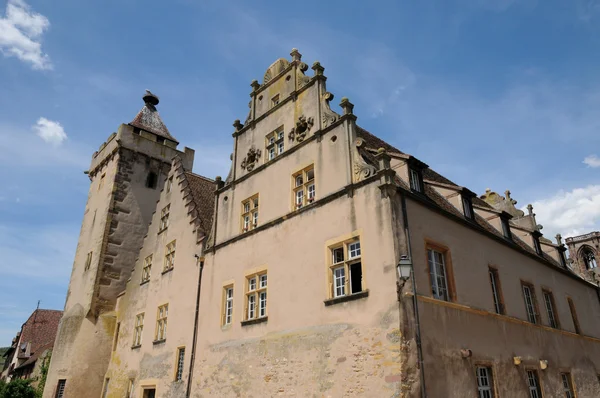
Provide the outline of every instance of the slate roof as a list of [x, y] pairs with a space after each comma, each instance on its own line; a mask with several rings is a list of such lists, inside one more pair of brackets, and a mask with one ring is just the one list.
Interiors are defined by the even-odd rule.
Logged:
[[208, 178], [199, 175], [192, 172], [186, 171], [185, 174], [188, 181], [193, 200], [197, 208], [201, 226], [206, 234], [210, 231], [212, 223], [215, 197], [215, 182]]
[[156, 108], [156, 106], [151, 103], [147, 102], [145, 104], [135, 117], [129, 124], [133, 126], [152, 133], [156, 135], [174, 142], [178, 144], [179, 143], [170, 133], [166, 126], [163, 122]]
[[53, 344], [57, 334], [59, 322], [64, 312], [57, 310], [36, 309], [32, 314], [27, 321], [23, 325], [18, 349], [18, 358], [27, 358], [21, 348], [25, 344], [31, 344], [30, 350], [30, 354], [36, 354], [42, 348], [50, 343]]

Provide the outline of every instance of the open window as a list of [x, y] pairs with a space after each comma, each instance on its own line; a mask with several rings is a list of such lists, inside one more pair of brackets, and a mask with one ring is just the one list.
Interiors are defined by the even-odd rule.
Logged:
[[157, 186], [158, 176], [155, 172], [152, 171], [148, 173], [146, 180], [146, 187], [152, 189], [156, 189]]
[[359, 238], [355, 238], [330, 247], [330, 262], [329, 266], [330, 272], [330, 298], [336, 298], [356, 294], [365, 291], [361, 252], [361, 243]]

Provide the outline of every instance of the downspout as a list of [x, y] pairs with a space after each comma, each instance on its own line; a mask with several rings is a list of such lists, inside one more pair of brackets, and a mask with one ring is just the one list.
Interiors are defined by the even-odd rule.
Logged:
[[195, 359], [195, 355], [197, 343], [197, 339], [199, 316], [199, 309], [202, 277], [204, 262], [203, 258], [199, 257], [196, 253], [195, 257], [199, 263], [198, 283], [197, 288], [196, 304], [193, 337], [191, 354], [191, 358], [186, 393], [186, 398], [189, 398], [191, 393], [191, 386]]
[[[413, 263], [411, 275], [412, 291], [412, 298], [415, 316], [415, 321], [416, 331], [415, 336], [416, 340], [421, 384], [421, 397], [426, 398], [427, 396], [425, 382], [425, 378], [423, 358], [421, 337], [419, 313], [417, 298], [416, 282], [415, 278], [414, 265]], [[404, 192], [401, 191], [401, 199], [403, 219], [407, 245], [408, 255], [412, 263], [412, 253], [409, 227], [405, 196]]]

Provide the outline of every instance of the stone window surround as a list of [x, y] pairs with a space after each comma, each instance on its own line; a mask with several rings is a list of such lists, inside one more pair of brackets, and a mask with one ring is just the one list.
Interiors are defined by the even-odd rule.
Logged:
[[174, 269], [174, 265], [176, 252], [176, 240], [174, 240], [165, 245], [165, 252], [164, 259], [162, 275]]
[[451, 252], [450, 248], [436, 241], [426, 238], [424, 243], [425, 245], [425, 263], [428, 277], [430, 294], [432, 294], [431, 289], [432, 284], [428, 253], [429, 250], [433, 250], [442, 253], [444, 256], [444, 262], [446, 277], [446, 281], [448, 293], [448, 302], [457, 302], [456, 286], [455, 284]]
[[[490, 274], [490, 283], [494, 300], [494, 308], [497, 314], [506, 315], [506, 307], [504, 297], [503, 295], [502, 284], [500, 279], [499, 270], [497, 266], [489, 264], [488, 266], [488, 270]], [[495, 288], [496, 292], [494, 294], [494, 287], [491, 283], [495, 283]], [[496, 300], [498, 305], [499, 308], [496, 308]], [[492, 280], [492, 273], [494, 278], [492, 282]]]
[[[222, 291], [221, 316], [221, 324], [222, 328], [229, 328], [233, 324], [235, 303], [235, 286], [234, 288], [235, 283], [232, 281], [228, 281], [223, 284]], [[227, 314], [228, 306], [227, 308], [228, 301], [232, 303], [231, 304], [231, 309], [230, 320], [231, 321], [227, 322]], [[232, 297], [228, 300], [227, 294], [230, 288], [232, 292]]]
[[[244, 308], [243, 319], [241, 323], [242, 326], [263, 322], [268, 319], [268, 270], [265, 266], [261, 268], [257, 268], [247, 271], [244, 276]], [[264, 314], [263, 316], [260, 315], [261, 307], [260, 302], [263, 292], [266, 296]], [[250, 297], [254, 297], [254, 316], [250, 317], [249, 309]], [[254, 279], [254, 288], [250, 291], [250, 281]], [[266, 277], [264, 285], [262, 283], [262, 276]]]
[[[542, 296], [544, 301], [544, 308], [546, 309], [546, 313], [548, 317], [548, 326], [557, 329], [561, 329], [561, 324], [556, 304], [556, 301], [552, 289], [542, 286], [541, 288], [542, 292]], [[550, 315], [548, 309], [548, 304], [547, 300], [548, 296], [550, 299], [551, 309], [552, 309], [555, 326], [551, 325]]]
[[242, 234], [253, 230], [258, 227], [258, 220], [260, 205], [259, 194], [257, 193], [242, 201], [241, 204], [240, 229]]
[[166, 341], [167, 333], [167, 323], [168, 319], [169, 303], [164, 303], [166, 304], [159, 305], [157, 309], [156, 325], [155, 330], [155, 334], [153, 344], [157, 344], [162, 343]]
[[[303, 207], [316, 201], [316, 186], [317, 188], [316, 180], [314, 163], [311, 164], [297, 171], [292, 174], [292, 211], [296, 211]], [[297, 200], [297, 192], [302, 191], [302, 203], [299, 204]], [[309, 187], [313, 186], [313, 196], [309, 199]], [[309, 180], [307, 174], [312, 171], [313, 178]], [[302, 182], [298, 186], [297, 181], [298, 176], [302, 178]]]
[[174, 372], [174, 376], [173, 380], [176, 382], [179, 382], [183, 380], [184, 371], [185, 365], [185, 352], [186, 346], [178, 346], [176, 350], [175, 361]]
[[144, 324], [145, 312], [140, 313], [136, 314], [135, 318], [134, 329], [134, 338], [132, 346], [132, 349], [140, 347], [142, 343], [142, 339], [143, 329]]
[[492, 397], [494, 398], [498, 397], [497, 381], [496, 378], [497, 373], [493, 362], [485, 360], [479, 360], [475, 359], [473, 362], [473, 366], [476, 380], [475, 384], [477, 391], [479, 390], [478, 377], [478, 368], [487, 368], [490, 372], [489, 379], [491, 379], [490, 390], [492, 393]]
[[144, 264], [142, 270], [141, 281], [140, 285], [146, 284], [150, 281], [151, 273], [153, 258], [153, 254], [149, 254], [151, 255], [146, 256], [144, 260]]
[[[535, 291], [535, 287], [533, 283], [521, 279], [520, 281], [521, 291], [525, 308], [525, 312], [526, 320], [531, 323], [536, 324], [541, 324], [541, 319], [538, 302], [537, 295]], [[525, 286], [529, 289], [531, 301], [532, 308], [530, 309], [534, 312], [530, 315], [530, 310], [528, 307], [527, 299], [525, 295]], [[529, 317], [534, 316], [533, 320]]]

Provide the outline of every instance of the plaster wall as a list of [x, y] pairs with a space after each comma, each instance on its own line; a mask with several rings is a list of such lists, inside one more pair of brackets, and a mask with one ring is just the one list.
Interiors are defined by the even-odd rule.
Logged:
[[[343, 195], [329, 203], [309, 209], [267, 229], [220, 248], [213, 254], [207, 254], [202, 286], [198, 352], [193, 383], [193, 396], [245, 397], [284, 396], [323, 397], [358, 396], [396, 396], [400, 380], [400, 340], [398, 306], [396, 291], [396, 258], [391, 228], [389, 199], [382, 199], [380, 190], [373, 183], [356, 190], [353, 197]], [[362, 252], [364, 289], [369, 289], [368, 297], [327, 306], [323, 302], [330, 297], [328, 278], [329, 245], [352, 236], [360, 236]], [[268, 277], [268, 318], [266, 322], [243, 326], [246, 280], [246, 274], [266, 269]], [[222, 327], [223, 286], [234, 285], [233, 323]]]

